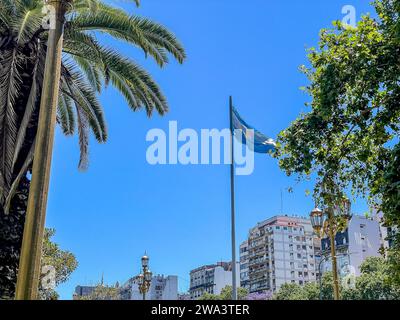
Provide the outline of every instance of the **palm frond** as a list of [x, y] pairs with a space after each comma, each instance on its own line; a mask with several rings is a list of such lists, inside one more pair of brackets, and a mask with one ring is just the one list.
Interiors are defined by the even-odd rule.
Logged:
[[[129, 14], [100, 0], [74, 0], [73, 5], [68, 8], [64, 36], [64, 53], [60, 86], [60, 94], [57, 109], [57, 121], [65, 135], [73, 135], [77, 129], [81, 154], [79, 164], [80, 169], [87, 169], [89, 135], [91, 131], [99, 143], [107, 140], [107, 130], [102, 107], [96, 95], [110, 82], [124, 97], [129, 105], [134, 111], [144, 108], [150, 117], [156, 109], [161, 116], [168, 111], [168, 104], [159, 87], [150, 74], [133, 61], [113, 50], [103, 46], [97, 35], [103, 33], [115, 39], [124, 41], [143, 50], [146, 56], [152, 57], [160, 67], [168, 63], [171, 56], [181, 63], [187, 58], [183, 47], [174, 35], [163, 26], [148, 19]], [[20, 179], [26, 172], [31, 163], [39, 109], [48, 31], [43, 25], [45, 13], [43, 8], [47, 1], [41, 0], [0, 0], [0, 201], [0, 205], [9, 204]], [[139, 0], [130, 0], [139, 7]]]
[[159, 65], [162, 66], [169, 61], [166, 58], [165, 52], [169, 52], [181, 63], [185, 60], [186, 56], [184, 49], [175, 36], [162, 26], [147, 19], [135, 16], [128, 16], [125, 11], [101, 3], [96, 14], [86, 13], [79, 14], [72, 18], [67, 25], [66, 29], [73, 29], [79, 31], [94, 31], [106, 33], [114, 37], [135, 45], [154, 58]]
[[35, 146], [35, 142], [34, 140], [27, 155], [22, 166], [19, 171], [16, 177], [12, 183], [7, 195], [5, 195], [5, 203], [4, 208], [5, 214], [8, 214], [9, 212], [11, 201], [17, 189], [22, 178], [26, 173], [33, 160]]
[[89, 143], [89, 133], [88, 122], [89, 122], [86, 115], [83, 111], [79, 106], [80, 105], [76, 104], [76, 109], [78, 117], [78, 131], [80, 151], [79, 169], [83, 171], [87, 169], [88, 165]]
[[43, 23], [44, 14], [42, 10], [42, 6], [35, 6], [37, 7], [24, 8], [20, 14], [16, 17], [14, 17], [12, 24], [17, 32], [17, 44], [23, 44], [29, 41], [33, 36], [41, 27]]
[[32, 120], [32, 115], [38, 106], [38, 98], [40, 95], [41, 85], [43, 81], [44, 61], [45, 58], [43, 54], [43, 49], [39, 49], [39, 54], [34, 66], [32, 78], [32, 83], [29, 94], [26, 104], [24, 114], [22, 119], [19, 125], [18, 132], [15, 144], [12, 169], [14, 169], [16, 163], [18, 158], [26, 136], [28, 127]]
[[73, 104], [73, 101], [67, 94], [66, 95], [62, 89], [59, 95], [59, 100], [57, 110], [57, 121], [61, 127], [62, 130], [65, 135], [73, 135], [75, 132], [75, 116]]
[[63, 79], [69, 91], [65, 91], [62, 93], [68, 94], [70, 98], [74, 100], [75, 104], [79, 107], [80, 111], [84, 113], [98, 142], [105, 142], [107, 139], [107, 131], [103, 111], [97, 98], [95, 93], [79, 72], [73, 70], [73, 66], [67, 66], [63, 65], [62, 71]]
[[3, 57], [2, 63], [2, 67], [0, 70], [0, 168], [4, 180], [3, 193], [1, 201], [4, 200], [4, 192], [7, 192], [10, 185], [12, 176], [13, 152], [16, 140], [17, 132], [17, 115], [15, 111], [15, 102], [20, 88], [21, 80], [21, 76], [18, 71], [19, 63], [19, 56], [17, 48], [1, 53]]
[[91, 85], [93, 90], [99, 92], [100, 94], [102, 86], [103, 82], [103, 77], [98, 67], [95, 66], [86, 59], [84, 59], [78, 56], [73, 56], [74, 59], [81, 69], [84, 74], [85, 74], [86, 78]]

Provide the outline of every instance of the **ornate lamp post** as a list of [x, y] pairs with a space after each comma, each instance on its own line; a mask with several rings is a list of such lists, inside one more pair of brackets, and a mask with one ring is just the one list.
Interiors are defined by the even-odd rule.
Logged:
[[139, 288], [139, 290], [143, 297], [143, 300], [145, 300], [146, 294], [149, 290], [151, 283], [152, 277], [152, 273], [149, 269], [149, 257], [146, 255], [144, 255], [141, 260], [142, 264], [142, 273], [137, 277]]
[[341, 203], [333, 208], [329, 207], [324, 212], [317, 208], [313, 209], [310, 215], [311, 223], [314, 230], [318, 237], [320, 238], [324, 235], [330, 238], [330, 245], [331, 253], [332, 265], [334, 292], [334, 296], [335, 300], [340, 300], [339, 284], [339, 280], [337, 266], [337, 260], [335, 242], [335, 237], [337, 233], [345, 228], [351, 216], [351, 203], [348, 199], [344, 199]]

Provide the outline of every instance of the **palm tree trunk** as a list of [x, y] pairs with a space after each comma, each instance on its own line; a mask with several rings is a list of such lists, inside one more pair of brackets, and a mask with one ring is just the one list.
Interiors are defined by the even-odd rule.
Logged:
[[32, 177], [23, 237], [16, 291], [16, 299], [21, 300], [35, 300], [38, 296], [39, 281], [41, 273], [40, 264], [48, 194], [50, 173], [56, 117], [56, 108], [58, 99], [62, 52], [63, 40], [63, 30], [66, 10], [68, 3], [72, 0], [51, 0], [47, 3], [54, 8], [55, 17], [49, 17], [55, 19], [54, 29], [49, 30], [48, 44], [41, 99], [39, 119], [32, 173]]

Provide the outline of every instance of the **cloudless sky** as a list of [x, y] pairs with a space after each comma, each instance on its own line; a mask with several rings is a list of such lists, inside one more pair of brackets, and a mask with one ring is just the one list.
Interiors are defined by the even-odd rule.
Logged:
[[[244, 119], [266, 135], [274, 137], [302, 112], [308, 110], [303, 104], [311, 99], [298, 88], [308, 84], [306, 77], [297, 70], [299, 66], [307, 63], [306, 48], [317, 45], [319, 29], [331, 26], [331, 22], [342, 18], [342, 7], [351, 3], [357, 10], [357, 18], [372, 9], [367, 0], [353, 0], [349, 3], [342, 0], [284, 0], [280, 1], [264, 0], [143, 0], [139, 10], [127, 1], [108, 1], [131, 12], [161, 23], [173, 31], [184, 44], [188, 58], [183, 66], [173, 62], [161, 70], [139, 50], [102, 37], [110, 45], [139, 62], [150, 72], [162, 88], [169, 101], [170, 111], [166, 116], [148, 119], [144, 112], [132, 112], [119, 94], [111, 86], [101, 94], [109, 130], [109, 141], [102, 146], [91, 140], [89, 171], [82, 173], [77, 171], [79, 153], [77, 139], [64, 137], [57, 129], [46, 226], [57, 228], [56, 242], [76, 255], [79, 265], [68, 282], [57, 288], [62, 299], [71, 299], [75, 286], [98, 283], [103, 273], [105, 283], [123, 282], [140, 272], [140, 258], [146, 250], [150, 257], [150, 268], [155, 274], [178, 275], [180, 292], [188, 290], [190, 270], [202, 265], [230, 259], [230, 194], [229, 165], [206, 166], [152, 166], [146, 163], [146, 133], [153, 128], [168, 130], [168, 121], [177, 120], [179, 129], [225, 128], [229, 127], [228, 96], [233, 95], [235, 105]], [[281, 195], [283, 190], [283, 213], [288, 214], [307, 215], [313, 207], [313, 200], [305, 195], [305, 189], [312, 189], [312, 183], [297, 183], [280, 171], [276, 160], [264, 155], [256, 155], [254, 174], [236, 179], [237, 228], [237, 244], [246, 239], [248, 230], [258, 222], [282, 212]], [[361, 201], [353, 206], [360, 213], [367, 209]], [[294, 186], [294, 192], [290, 194], [285, 190]]]

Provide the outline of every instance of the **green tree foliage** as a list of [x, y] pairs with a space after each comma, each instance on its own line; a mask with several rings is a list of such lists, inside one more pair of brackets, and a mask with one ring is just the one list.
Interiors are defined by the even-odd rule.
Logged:
[[[400, 230], [400, 183], [399, 179], [400, 175], [400, 144], [394, 148], [391, 154], [391, 158], [385, 172], [381, 187], [382, 193], [382, 210], [385, 214], [385, 222], [386, 226], [395, 226], [395, 230]], [[387, 258], [390, 262], [391, 275], [391, 279], [395, 282], [400, 285], [400, 232], [396, 231], [389, 236], [393, 246], [387, 250], [386, 254]]]
[[[318, 300], [320, 291], [318, 283], [311, 282], [302, 286], [298, 284], [292, 283], [287, 283], [281, 286], [279, 290], [273, 297], [274, 300]], [[329, 291], [329, 296], [331, 293]]]
[[[361, 275], [355, 279], [355, 283], [351, 286], [341, 283], [340, 288], [341, 298], [344, 300], [387, 300], [400, 299], [400, 287], [390, 280], [390, 266], [385, 259], [378, 257], [371, 257], [366, 259], [360, 267]], [[333, 300], [333, 277], [331, 271], [323, 274], [320, 291], [319, 283], [308, 283], [303, 286], [296, 284], [284, 284], [274, 296], [274, 300], [318, 300], [321, 292], [321, 296], [322, 300]]]
[[77, 300], [119, 300], [121, 299], [120, 294], [120, 290], [118, 287], [114, 286], [108, 286], [101, 284], [100, 284], [96, 286], [91, 294], [84, 296], [74, 298]]
[[[135, 50], [139, 49], [147, 56], [153, 58], [157, 65], [162, 67], [169, 63], [170, 56], [182, 64], [186, 57], [183, 47], [173, 34], [160, 24], [110, 5], [108, 1], [94, 0], [74, 0], [73, 5], [69, 7], [66, 18], [59, 102], [57, 108], [57, 122], [65, 136], [78, 134], [80, 153], [79, 169], [86, 169], [88, 162], [88, 145], [90, 134], [100, 143], [106, 142], [108, 134], [103, 109], [98, 97], [102, 90], [110, 84], [119, 91], [133, 111], [144, 109], [149, 116], [156, 112], [162, 115], [168, 111], [167, 101], [160, 89], [149, 73], [133, 60], [123, 55], [105, 42], [111, 39], [124, 42]], [[23, 229], [27, 198], [29, 193], [29, 181], [27, 177], [33, 158], [34, 145], [36, 134], [47, 45], [48, 29], [46, 25], [49, 11], [44, 10], [45, 0], [0, 0], [0, 250], [0, 296], [13, 296]], [[99, 37], [100, 33], [110, 37]]]
[[[78, 263], [75, 257], [71, 252], [60, 249], [58, 245], [50, 239], [55, 235], [55, 229], [46, 229], [45, 232], [43, 247], [42, 262], [41, 260], [42, 267], [46, 266], [50, 266], [54, 268], [55, 274], [55, 285], [57, 286], [67, 281], [72, 273], [77, 267]], [[54, 300], [58, 298], [58, 293], [53, 289], [44, 289], [42, 286], [39, 290], [40, 298], [43, 300]], [[44, 280], [42, 276], [42, 280]]]
[[[223, 288], [220, 295], [221, 300], [232, 300], [232, 286], [227, 286]], [[248, 291], [244, 288], [241, 287], [237, 288], [237, 299], [240, 300], [245, 300], [248, 294]]]
[[360, 268], [361, 274], [356, 280], [356, 290], [359, 299], [366, 300], [400, 300], [400, 286], [391, 281], [391, 267], [383, 258], [371, 257], [364, 262]]
[[299, 285], [294, 283], [286, 283], [281, 286], [281, 287], [278, 292], [274, 295], [274, 299], [277, 300], [306, 300], [306, 296], [302, 286]]
[[208, 293], [204, 293], [198, 300], [207, 301], [222, 300], [220, 296], [218, 295]]
[[[221, 294], [219, 295], [212, 294], [206, 293], [202, 295], [199, 299], [200, 300], [232, 300], [232, 286], [226, 286], [221, 290]], [[238, 289], [237, 287], [237, 292], [238, 300], [246, 300], [246, 299], [248, 295], [248, 291], [244, 288], [239, 287]]]
[[[75, 257], [71, 252], [60, 249], [58, 244], [52, 241], [52, 237], [56, 234], [54, 229], [46, 229], [43, 245], [42, 262], [41, 260], [42, 270], [46, 270], [42, 267], [54, 267], [55, 275], [54, 283], [55, 287], [67, 281], [72, 273], [77, 267], [78, 263]], [[16, 239], [11, 235], [9, 243], [1, 243], [1, 253], [0, 260], [1, 266], [0, 299], [13, 299], [14, 295], [16, 276], [15, 270], [18, 268], [18, 251], [21, 244], [21, 237], [18, 236]], [[39, 291], [40, 299], [45, 300], [54, 300], [58, 299], [58, 295], [54, 288], [45, 288], [40, 286]], [[47, 283], [45, 277], [49, 275], [49, 273], [43, 273], [40, 283]], [[9, 226], [18, 226], [18, 228], [22, 229], [21, 224], [9, 223]], [[19, 235], [21, 230], [11, 232], [12, 235]], [[8, 218], [12, 218], [12, 215], [7, 215]], [[6, 229], [4, 223], [2, 229]], [[15, 256], [9, 253], [15, 252]], [[7, 221], [3, 219], [3, 223]]]
[[[104, 87], [110, 83], [123, 95], [130, 108], [135, 111], [144, 108], [150, 117], [155, 110], [161, 115], [168, 111], [168, 104], [159, 87], [149, 74], [133, 60], [124, 56], [105, 43], [103, 38], [97, 37], [101, 32], [141, 50], [161, 67], [169, 62], [169, 54], [182, 64], [186, 57], [183, 47], [171, 32], [161, 25], [150, 20], [130, 14], [101, 0], [75, 0], [68, 8], [64, 39], [62, 69], [60, 87], [60, 96], [57, 111], [57, 121], [65, 135], [78, 134], [81, 156], [79, 167], [84, 170], [87, 165], [89, 133], [93, 134], [97, 141], [102, 143], [107, 140], [107, 130], [102, 106], [98, 99], [98, 95]], [[44, 22], [49, 18], [49, 11], [44, 9], [45, 0], [0, 0], [0, 171], [0, 204], [8, 211], [10, 202], [22, 176], [24, 176], [32, 161], [37, 122], [47, 45], [48, 28]]]
[[[377, 0], [373, 3], [379, 18], [375, 19], [368, 15], [362, 17], [355, 28], [343, 26], [340, 22], [334, 22], [334, 28], [321, 30], [319, 48], [310, 48], [308, 57], [311, 65], [300, 68], [308, 78], [310, 82], [306, 90], [311, 97], [310, 110], [302, 114], [285, 130], [280, 134], [276, 155], [279, 159], [281, 168], [289, 175], [297, 175], [302, 178], [316, 177], [317, 181], [314, 192], [315, 198], [326, 205], [333, 205], [344, 196], [344, 190], [351, 189], [354, 196], [362, 196], [383, 211], [386, 225], [399, 226], [400, 212], [399, 208], [400, 180], [399, 168], [400, 98], [400, 0]], [[393, 277], [399, 281], [399, 245], [397, 241], [397, 246], [390, 254], [393, 261]]]
[[20, 250], [22, 242], [22, 237], [25, 218], [25, 213], [27, 204], [29, 188], [29, 179], [23, 178], [17, 191], [13, 198], [10, 212], [7, 216], [0, 209], [0, 299], [12, 299], [14, 295], [19, 258]]

